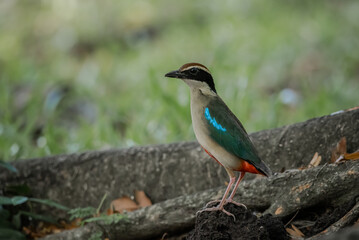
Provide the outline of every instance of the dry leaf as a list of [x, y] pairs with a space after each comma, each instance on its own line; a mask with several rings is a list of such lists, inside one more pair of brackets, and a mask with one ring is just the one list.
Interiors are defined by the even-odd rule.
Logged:
[[347, 150], [346, 143], [346, 139], [347, 138], [343, 137], [341, 139], [333, 150], [332, 152], [331, 159], [331, 163], [337, 162], [343, 159], [343, 157]]
[[144, 207], [151, 206], [152, 204], [151, 200], [147, 197], [144, 191], [142, 191], [136, 190], [135, 193], [135, 199], [138, 204], [140, 207]]
[[114, 214], [114, 210], [111, 208], [110, 208], [106, 210], [106, 214], [109, 215], [110, 215]]
[[345, 153], [344, 155], [344, 159], [347, 160], [358, 160], [359, 158], [359, 151], [357, 151], [353, 153], [348, 154], [350, 153]]
[[58, 223], [60, 224], [56, 224], [40, 222], [35, 226], [31, 225], [27, 227], [24, 226], [22, 229], [25, 234], [33, 239], [42, 238], [48, 235], [61, 232], [65, 230], [68, 230], [76, 228], [80, 226], [81, 219], [76, 219], [69, 223], [68, 223], [64, 221], [63, 220]]
[[317, 153], [319, 152], [316, 152], [313, 157], [308, 166], [308, 168], [310, 168], [315, 167], [319, 165], [322, 159], [322, 157]]
[[291, 224], [291, 226], [296, 233], [301, 237], [304, 237], [304, 234], [296, 227], [294, 226], [296, 225]]
[[297, 234], [294, 230], [290, 228], [286, 228], [286, 232], [291, 236], [294, 238], [295, 237], [296, 238], [301, 236], [297, 236]]
[[309, 166], [302, 166], [297, 169], [301, 170], [308, 169], [308, 168], [317, 167], [320, 163], [322, 159], [322, 157], [317, 153], [319, 152], [316, 152], [308, 165]]
[[304, 237], [304, 234], [296, 227], [292, 224], [291, 225], [292, 228], [286, 228], [286, 231], [293, 237], [302, 237], [300, 238]]
[[127, 196], [124, 196], [122, 197], [112, 201], [110, 205], [110, 208], [114, 210], [116, 212], [122, 213], [124, 210], [129, 211], [133, 211], [138, 209], [139, 207], [137, 203], [132, 200], [132, 199]]
[[276, 209], [275, 214], [276, 215], [278, 215], [282, 213], [283, 211], [283, 207], [280, 207]]
[[333, 148], [331, 159], [331, 163], [340, 162], [338, 161], [347, 160], [358, 160], [359, 158], [359, 151], [357, 151], [353, 153], [347, 153], [347, 148], [346, 139], [347, 138], [343, 137], [336, 146], [334, 150]]
[[296, 233], [293, 229], [289, 228], [286, 228], [286, 232], [291, 236], [294, 237], [298, 237], [296, 234]]

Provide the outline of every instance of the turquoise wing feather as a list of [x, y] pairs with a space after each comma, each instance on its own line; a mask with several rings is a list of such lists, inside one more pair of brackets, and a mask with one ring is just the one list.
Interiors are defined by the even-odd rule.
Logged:
[[204, 115], [211, 138], [225, 149], [234, 155], [246, 161], [255, 166], [255, 167], [266, 175], [271, 175], [271, 172], [267, 166], [261, 161], [255, 148], [243, 126], [237, 118], [231, 111], [223, 101], [218, 97], [212, 101], [205, 107], [204, 111]]

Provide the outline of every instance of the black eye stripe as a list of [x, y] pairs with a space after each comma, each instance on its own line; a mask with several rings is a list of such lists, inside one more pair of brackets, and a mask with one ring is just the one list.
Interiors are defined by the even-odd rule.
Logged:
[[188, 71], [192, 74], [197, 74], [199, 71], [199, 69], [197, 68], [192, 68]]
[[185, 80], [192, 80], [207, 83], [211, 90], [215, 92], [216, 93], [215, 85], [211, 74], [208, 69], [204, 66], [200, 64], [193, 63], [189, 63], [184, 65], [177, 71], [178, 76], [175, 77], [178, 78]]

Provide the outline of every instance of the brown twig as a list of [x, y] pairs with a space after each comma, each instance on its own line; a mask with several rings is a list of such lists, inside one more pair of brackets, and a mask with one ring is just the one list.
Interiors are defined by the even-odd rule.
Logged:
[[292, 218], [286, 223], [284, 227], [286, 228], [294, 219], [297, 215], [299, 212], [299, 210], [297, 211], [296, 212]]

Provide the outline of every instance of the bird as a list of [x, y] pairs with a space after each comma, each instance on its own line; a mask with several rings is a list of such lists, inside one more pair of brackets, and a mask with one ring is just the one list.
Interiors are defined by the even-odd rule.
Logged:
[[[204, 211], [221, 211], [235, 219], [234, 215], [228, 211], [224, 209], [224, 205], [231, 203], [238, 205], [244, 206], [243, 204], [235, 202], [233, 199], [239, 184], [243, 178], [246, 172], [263, 175], [269, 177], [273, 174], [270, 168], [261, 160], [255, 147], [242, 124], [217, 93], [213, 78], [208, 68], [199, 63], [192, 62], [183, 65], [179, 69], [167, 73], [164, 77], [180, 79], [186, 83], [190, 89], [190, 104], [192, 124], [194, 132], [198, 142], [206, 153], [224, 167], [230, 178], [228, 185], [221, 200], [212, 201], [206, 204], [205, 208], [197, 213]], [[220, 202], [216, 207], [207, 207], [214, 202]], [[233, 185], [235, 184], [231, 194], [227, 197]], [[239, 172], [236, 182], [236, 176], [235, 172]]]

